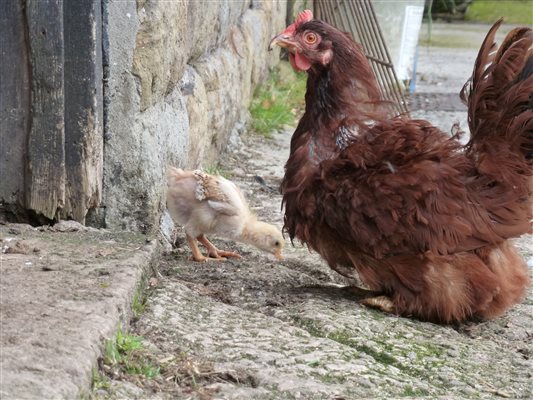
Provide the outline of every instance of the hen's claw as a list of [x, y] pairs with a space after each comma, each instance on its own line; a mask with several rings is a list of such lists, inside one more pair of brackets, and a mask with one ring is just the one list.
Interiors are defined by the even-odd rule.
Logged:
[[395, 313], [395, 308], [393, 303], [389, 297], [385, 296], [379, 296], [367, 298], [360, 300], [360, 303], [368, 307], [375, 308], [380, 310], [386, 313], [393, 314]]
[[378, 309], [383, 312], [393, 314], [395, 313], [395, 308], [393, 303], [391, 299], [385, 295], [381, 295], [381, 292], [366, 289], [355, 286], [349, 286], [347, 288], [351, 294], [355, 295], [359, 298], [358, 302], [368, 307]]

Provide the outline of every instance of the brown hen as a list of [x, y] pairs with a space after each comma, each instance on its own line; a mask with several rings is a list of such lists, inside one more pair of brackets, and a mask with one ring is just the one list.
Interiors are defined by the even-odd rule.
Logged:
[[297, 238], [319, 253], [333, 269], [346, 276], [357, 275], [371, 290], [380, 292], [383, 296], [366, 299], [365, 303], [398, 314], [441, 323], [451, 323], [475, 317], [486, 319], [499, 316], [522, 298], [528, 285], [528, 269], [510, 239], [531, 231], [532, 205], [533, 113], [533, 31], [529, 28], [515, 28], [498, 48], [493, 40], [501, 20], [491, 28], [480, 50], [471, 79], [463, 90], [462, 97], [467, 102], [471, 140], [465, 146], [426, 121], [391, 115], [389, 104], [380, 98], [377, 82], [361, 47], [346, 34], [322, 21], [315, 20], [308, 10], [299, 15], [297, 20], [270, 42], [288, 49], [293, 68], [308, 72], [305, 112], [293, 135], [282, 188], [285, 211], [285, 229], [292, 239]]

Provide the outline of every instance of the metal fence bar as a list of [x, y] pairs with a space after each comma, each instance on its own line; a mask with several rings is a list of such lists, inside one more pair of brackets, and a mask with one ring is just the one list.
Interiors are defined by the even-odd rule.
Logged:
[[[366, 15], [369, 21], [369, 26], [373, 31], [375, 41], [375, 45], [380, 53], [381, 59], [389, 60], [390, 63], [391, 58], [389, 53], [382, 33], [371, 1], [369, 0], [363, 0], [363, 2], [366, 6]], [[397, 77], [393, 67], [386, 69], [389, 84], [391, 85], [390, 89], [401, 109], [402, 105], [407, 113], [406, 103], [403, 97]]]
[[[365, 44], [367, 49], [371, 49], [373, 53], [380, 59], [389, 59], [383, 49], [384, 44], [380, 42], [378, 37], [374, 28], [373, 22], [369, 16], [368, 4], [364, 1], [360, 1], [360, 5], [359, 9], [365, 30], [369, 32], [366, 36], [367, 40]], [[396, 103], [400, 103], [398, 97], [394, 90], [396, 83], [393, 77], [391, 77], [390, 70], [392, 69], [385, 68], [381, 65], [374, 65], [374, 68], [380, 70], [385, 79], [382, 83], [386, 89], [387, 97]]]
[[342, 30], [350, 32], [361, 44], [369, 60], [379, 85], [384, 100], [390, 101], [398, 113], [408, 115], [409, 112], [397, 77], [372, 4], [370, 0], [314, 0], [315, 15]]
[[380, 89], [384, 98], [388, 100], [392, 100], [393, 96], [390, 92], [390, 86], [387, 81], [386, 70], [383, 69], [381, 64], [372, 63], [373, 60], [382, 60], [383, 58], [376, 52], [374, 47], [370, 44], [372, 40], [370, 36], [371, 32], [367, 29], [365, 29], [365, 23], [361, 12], [357, 12], [354, 3], [350, 1], [350, 9], [354, 18], [351, 20], [356, 20], [355, 25], [362, 46], [369, 57], [366, 57], [371, 61], [371, 65], [378, 80]]

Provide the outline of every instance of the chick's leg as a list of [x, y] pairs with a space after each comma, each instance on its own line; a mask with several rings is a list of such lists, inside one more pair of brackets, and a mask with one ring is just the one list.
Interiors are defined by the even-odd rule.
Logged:
[[203, 234], [197, 237], [198, 241], [204, 245], [208, 251], [209, 256], [219, 260], [223, 260], [227, 257], [238, 258], [238, 259], [242, 258], [238, 253], [234, 252], [220, 250], [215, 247]]
[[187, 234], [186, 239], [192, 252], [192, 260], [200, 262], [204, 262], [208, 260], [208, 257], [203, 256], [200, 251], [196, 241], [197, 240]]

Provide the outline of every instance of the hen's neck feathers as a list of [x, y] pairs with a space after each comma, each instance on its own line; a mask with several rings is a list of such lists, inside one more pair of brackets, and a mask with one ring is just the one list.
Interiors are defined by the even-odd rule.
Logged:
[[305, 119], [311, 119], [319, 130], [321, 126], [331, 129], [336, 128], [341, 121], [348, 119], [350, 123], [364, 122], [370, 119], [376, 119], [378, 114], [383, 115], [383, 107], [377, 82], [369, 63], [360, 45], [356, 44], [345, 34], [337, 31], [333, 40], [333, 57], [329, 64], [324, 67], [315, 66], [310, 70], [307, 83]]
[[[360, 45], [354, 42], [348, 35], [329, 26], [328, 36], [331, 40], [333, 56], [330, 62], [326, 66], [314, 65], [308, 72], [307, 87], [305, 97], [306, 108], [291, 141], [291, 154], [296, 162], [292, 163], [299, 168], [311, 158], [319, 161], [330, 157], [331, 153], [336, 152], [340, 149], [337, 143], [339, 128], [345, 127], [349, 130], [354, 129], [360, 131], [366, 129], [375, 122], [389, 117], [389, 103], [382, 100], [376, 78], [366, 57]], [[294, 153], [305, 144], [307, 144], [318, 151]]]

